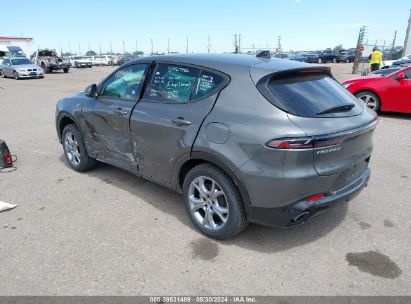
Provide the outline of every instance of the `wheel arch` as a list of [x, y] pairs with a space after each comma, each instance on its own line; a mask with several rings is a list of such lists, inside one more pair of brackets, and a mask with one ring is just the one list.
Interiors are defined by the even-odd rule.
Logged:
[[65, 127], [70, 124], [74, 124], [79, 130], [83, 137], [84, 137], [84, 135], [80, 127], [80, 125], [72, 115], [66, 112], [65, 112], [61, 114], [60, 114], [57, 120], [57, 126], [56, 124], [57, 130], [57, 131], [60, 143], [62, 142], [62, 134]]
[[380, 110], [382, 109], [383, 105], [383, 101], [380, 94], [376, 92], [377, 91], [371, 88], [363, 88], [359, 89], [352, 94], [355, 96], [360, 93], [363, 92], [370, 92], [376, 95], [378, 98], [380, 102]]
[[210, 154], [206, 152], [192, 152], [191, 158], [185, 161], [182, 165], [178, 171], [178, 178], [177, 180], [181, 189], [184, 182], [185, 177], [190, 170], [196, 166], [203, 163], [209, 163], [215, 166], [221, 170], [229, 176], [234, 182], [241, 196], [246, 213], [248, 214], [250, 204], [251, 204], [250, 200], [245, 183], [242, 181], [241, 177], [237, 174], [233, 168], [224, 161], [216, 156]]

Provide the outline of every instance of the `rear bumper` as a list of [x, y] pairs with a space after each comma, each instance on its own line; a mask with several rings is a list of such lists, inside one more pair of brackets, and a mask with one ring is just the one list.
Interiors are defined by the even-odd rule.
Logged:
[[247, 216], [248, 220], [251, 222], [267, 226], [286, 227], [305, 223], [326, 212], [331, 207], [340, 203], [348, 201], [352, 199], [360, 193], [363, 188], [367, 186], [370, 175], [370, 169], [367, 168], [358, 178], [346, 186], [338, 190], [328, 193], [321, 199], [311, 202], [304, 200], [293, 203], [285, 206], [273, 208], [256, 207], [250, 206]]

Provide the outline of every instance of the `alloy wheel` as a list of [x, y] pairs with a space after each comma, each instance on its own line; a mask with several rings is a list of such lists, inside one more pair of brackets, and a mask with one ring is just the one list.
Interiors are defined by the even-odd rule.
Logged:
[[212, 178], [204, 176], [199, 176], [192, 181], [189, 187], [188, 196], [190, 211], [197, 222], [204, 227], [214, 231], [222, 229], [227, 222], [229, 214], [229, 208], [226, 196], [220, 185]]
[[369, 95], [364, 95], [358, 98], [367, 105], [370, 109], [375, 110], [377, 106], [377, 102], [375, 98], [373, 96]]
[[72, 132], [67, 132], [64, 139], [64, 148], [66, 156], [68, 160], [72, 165], [77, 166], [80, 164], [81, 160], [80, 146], [77, 140]]

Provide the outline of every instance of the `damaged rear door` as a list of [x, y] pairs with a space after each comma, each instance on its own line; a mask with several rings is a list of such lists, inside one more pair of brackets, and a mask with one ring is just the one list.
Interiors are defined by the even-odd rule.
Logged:
[[130, 116], [139, 99], [141, 89], [147, 70], [147, 64], [133, 64], [118, 70], [107, 78], [100, 87], [98, 96], [94, 98], [88, 98], [82, 109], [83, 119], [83, 128], [85, 135], [87, 148], [91, 156], [125, 169], [135, 171], [137, 167], [132, 152], [130, 129]]

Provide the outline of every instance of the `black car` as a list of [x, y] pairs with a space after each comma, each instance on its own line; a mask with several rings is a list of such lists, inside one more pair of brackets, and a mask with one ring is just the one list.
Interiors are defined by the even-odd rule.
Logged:
[[130, 55], [124, 55], [126, 56], [122, 56], [118, 59], [117, 64], [119, 65], [123, 65], [123, 64], [134, 60], [138, 58], [138, 56]]
[[341, 52], [337, 55], [336, 56], [335, 61], [338, 63], [343, 62], [347, 63], [354, 62], [355, 57], [355, 53], [353, 52]]
[[318, 63], [323, 63], [332, 62], [334, 63], [338, 61], [336, 61], [337, 55], [332, 52], [324, 51], [319, 52], [315, 53], [318, 58]]

